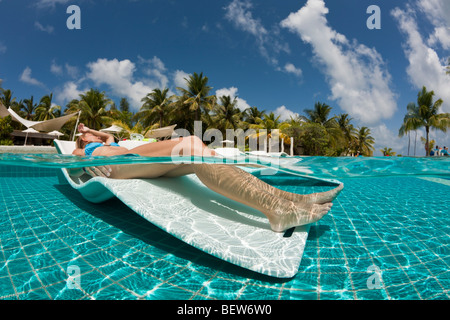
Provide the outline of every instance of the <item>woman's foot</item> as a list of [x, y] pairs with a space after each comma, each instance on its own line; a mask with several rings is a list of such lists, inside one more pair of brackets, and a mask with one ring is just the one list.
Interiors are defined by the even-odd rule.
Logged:
[[313, 193], [309, 194], [299, 195], [298, 200], [291, 200], [295, 202], [317, 203], [325, 203], [333, 201], [340, 194], [343, 188], [344, 190], [344, 185], [342, 182], [340, 185], [333, 189], [328, 191], [322, 192]]
[[294, 202], [304, 203], [317, 204], [322, 204], [330, 202], [334, 200], [339, 194], [343, 189], [344, 185], [341, 183], [339, 186], [331, 190], [324, 192], [315, 193], [302, 195], [300, 194], [289, 193], [286, 198], [286, 199], [290, 200]]
[[282, 232], [292, 227], [310, 224], [316, 222], [325, 216], [331, 208], [333, 204], [330, 202], [322, 204], [312, 203], [295, 203], [291, 201], [290, 202], [287, 208], [286, 206], [277, 207], [271, 212], [265, 212], [265, 213], [269, 220], [272, 230], [276, 232]]

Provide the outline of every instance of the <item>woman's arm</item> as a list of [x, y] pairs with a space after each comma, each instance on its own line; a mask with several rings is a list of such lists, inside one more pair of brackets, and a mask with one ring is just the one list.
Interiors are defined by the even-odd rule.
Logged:
[[91, 129], [87, 129], [89, 130], [88, 132], [95, 135], [99, 137], [108, 145], [114, 142], [116, 142], [115, 141], [114, 137], [110, 134], [103, 132]]
[[70, 176], [77, 177], [78, 177], [84, 174], [84, 170], [83, 172], [82, 168], [68, 168], [67, 170]]
[[84, 156], [85, 154], [84, 149], [80, 149], [79, 148], [75, 149], [72, 153], [74, 155], [80, 156]]
[[86, 173], [92, 177], [97, 177], [95, 176], [104, 177], [109, 177], [111, 172], [111, 168], [108, 164], [104, 166], [89, 167], [81, 168], [69, 168], [67, 169], [70, 176], [77, 177], [78, 177]]
[[90, 133], [99, 137], [106, 143], [104, 144], [110, 144], [114, 142], [115, 142], [114, 137], [110, 134], [92, 129], [89, 128], [83, 125], [85, 124], [81, 123], [78, 127], [78, 131], [81, 133]]

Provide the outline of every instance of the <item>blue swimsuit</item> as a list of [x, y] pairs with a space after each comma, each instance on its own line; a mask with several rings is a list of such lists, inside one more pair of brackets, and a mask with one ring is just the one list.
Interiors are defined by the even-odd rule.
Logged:
[[[104, 144], [99, 142], [91, 142], [85, 146], [85, 155], [87, 156], [91, 156], [93, 152], [96, 148], [104, 146]], [[111, 146], [115, 146], [119, 147], [119, 144], [113, 142], [109, 145]]]

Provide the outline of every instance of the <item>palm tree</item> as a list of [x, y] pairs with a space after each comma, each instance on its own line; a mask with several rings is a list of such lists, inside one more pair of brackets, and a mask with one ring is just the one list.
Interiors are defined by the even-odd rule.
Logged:
[[[23, 117], [24, 117], [25, 112], [21, 110], [21, 109], [23, 105], [22, 101], [16, 101], [16, 100], [15, 96], [13, 99], [11, 90], [7, 89], [0, 88], [0, 102], [7, 108], [11, 107], [10, 108], [14, 110], [17, 114]], [[19, 130], [22, 128], [22, 124], [16, 121], [11, 121], [11, 125], [14, 129]]]
[[121, 132], [117, 133], [117, 137], [120, 139], [125, 138], [130, 138], [131, 133], [145, 134], [145, 131], [143, 127], [140, 122], [138, 122], [133, 126], [132, 126], [127, 122], [125, 122], [121, 120], [113, 120], [111, 124], [116, 125], [122, 128], [123, 129]]
[[212, 121], [211, 126], [220, 130], [225, 133], [226, 129], [234, 129], [241, 128], [243, 123], [243, 115], [241, 111], [236, 107], [237, 101], [235, 97], [232, 101], [230, 96], [221, 96], [219, 100], [220, 100], [220, 104], [214, 108], [214, 114], [211, 118]]
[[249, 124], [256, 124], [260, 122], [265, 115], [265, 110], [260, 111], [257, 107], [249, 107], [251, 108], [247, 108], [244, 112], [244, 121]]
[[0, 102], [7, 108], [12, 107], [13, 103], [15, 102], [15, 98], [12, 98], [12, 94], [11, 90], [7, 89], [4, 89], [0, 88], [0, 94], [1, 92], [0, 98]]
[[410, 129], [417, 129], [425, 126], [426, 136], [426, 142], [425, 146], [426, 150], [426, 156], [429, 156], [430, 149], [429, 146], [429, 134], [430, 128], [436, 129], [445, 132], [450, 126], [450, 113], [438, 113], [443, 101], [441, 98], [433, 102], [434, 91], [428, 91], [424, 85], [422, 89], [418, 94], [417, 105], [410, 103], [407, 107], [408, 111], [404, 121], [405, 126], [400, 127], [399, 134], [401, 136]]
[[[432, 138], [429, 142], [430, 150], [433, 150], [434, 146], [435, 148], [436, 141], [433, 139]], [[424, 137], [420, 137], [421, 142], [425, 145], [423, 146], [426, 146], [426, 139]]]
[[291, 125], [290, 123], [286, 122], [280, 121], [281, 116], [276, 116], [273, 111], [268, 114], [264, 113], [262, 119], [256, 119], [257, 124], [250, 124], [248, 125], [250, 129], [254, 129], [257, 131], [255, 135], [251, 135], [246, 138], [258, 139], [259, 142], [262, 137], [268, 140], [272, 138], [277, 140], [281, 143], [282, 139], [286, 144], [290, 144], [290, 136], [286, 133]]
[[32, 95], [30, 99], [24, 99], [22, 104], [21, 107], [25, 112], [25, 118], [28, 120], [33, 120], [37, 106], [36, 102], [35, 104], [34, 102], [34, 98]]
[[450, 56], [448, 59], [448, 64], [446, 68], [446, 74], [449, 75], [450, 75]]
[[129, 103], [127, 99], [128, 98], [121, 98], [120, 103], [120, 110], [123, 112], [129, 112], [130, 110]]
[[145, 127], [149, 126], [155, 122], [159, 122], [159, 127], [163, 127], [163, 125], [167, 117], [171, 110], [170, 109], [172, 105], [172, 97], [168, 97], [168, 88], [161, 91], [160, 89], [155, 89], [140, 101], [144, 102], [139, 112], [138, 111], [138, 116], [142, 122]]
[[[338, 146], [343, 134], [339, 128], [337, 121], [335, 116], [330, 118], [329, 116], [332, 109], [330, 106], [324, 103], [316, 102], [313, 109], [306, 109], [305, 112], [308, 116], [300, 116], [300, 118], [308, 123], [314, 123], [318, 124], [324, 128], [328, 136], [329, 141], [328, 148], [328, 154], [331, 155], [338, 152]], [[332, 149], [335, 152], [331, 152]]]
[[317, 102], [314, 106], [314, 109], [306, 109], [305, 112], [308, 116], [300, 116], [304, 121], [318, 123], [322, 125], [326, 128], [336, 127], [336, 117], [333, 117], [329, 118], [329, 114], [330, 114], [332, 108], [328, 105], [324, 103]]
[[348, 114], [344, 113], [339, 115], [336, 119], [337, 124], [342, 133], [343, 138], [341, 143], [342, 147], [338, 148], [339, 149], [337, 153], [340, 155], [342, 154], [347, 155], [350, 150], [354, 149], [356, 138], [356, 130], [351, 123], [352, 118], [350, 118]]
[[181, 95], [183, 96], [179, 96], [174, 100], [172, 105], [173, 107], [171, 111], [168, 116], [168, 122], [170, 123], [177, 124], [177, 128], [182, 128], [192, 133], [194, 132], [194, 128], [195, 114], [190, 111], [190, 105], [186, 101], [190, 98], [186, 95]]
[[182, 95], [188, 98], [183, 102], [189, 105], [189, 110], [195, 112], [195, 120], [200, 120], [202, 110], [206, 113], [214, 107], [216, 97], [213, 95], [208, 95], [212, 87], [208, 86], [208, 78], [203, 76], [203, 72], [199, 74], [195, 73], [192, 75], [190, 75], [188, 79], [185, 79], [187, 83], [187, 89], [178, 87], [177, 89], [181, 91]]
[[[419, 127], [420, 122], [418, 120], [419, 108], [416, 104], [412, 102], [407, 105], [407, 112], [404, 118], [403, 123], [399, 130], [399, 137], [406, 135], [404, 134], [408, 134], [408, 156], [410, 153], [410, 132], [413, 131], [417, 130]], [[415, 155], [415, 149], [417, 141], [417, 131], [416, 133], [416, 138], [414, 148], [414, 157]]]
[[57, 105], [52, 105], [52, 93], [42, 97], [38, 106], [36, 109], [36, 117], [38, 121], [43, 121], [47, 120], [52, 119], [58, 116], [58, 110], [60, 113], [61, 107]]
[[380, 149], [380, 152], [384, 153], [383, 154], [383, 156], [395, 156], [396, 154], [396, 152], [393, 152], [392, 148], [384, 147], [386, 148]]
[[362, 154], [369, 156], [373, 154], [374, 147], [373, 146], [375, 142], [374, 138], [369, 134], [371, 134], [370, 129], [364, 126], [358, 129], [357, 134], [357, 145], [358, 151]]
[[105, 93], [100, 91], [96, 89], [91, 89], [84, 93], [80, 94], [80, 100], [75, 99], [70, 102], [66, 111], [67, 114], [76, 112], [81, 110], [80, 121], [86, 124], [90, 128], [97, 130], [101, 129], [105, 125], [110, 125], [113, 119], [107, 115], [107, 111], [106, 108], [113, 102], [106, 97]]
[[273, 111], [268, 114], [265, 114], [259, 124], [261, 128], [269, 130], [277, 129], [280, 125], [282, 122], [280, 121], [280, 117], [282, 116], [276, 116]]

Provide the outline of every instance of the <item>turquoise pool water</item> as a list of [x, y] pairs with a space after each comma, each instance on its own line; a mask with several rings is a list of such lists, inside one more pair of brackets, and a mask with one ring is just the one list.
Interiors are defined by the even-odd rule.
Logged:
[[[344, 190], [335, 201], [330, 213], [311, 227], [300, 268], [296, 276], [290, 279], [278, 279], [260, 275], [222, 261], [185, 244], [150, 224], [116, 199], [100, 204], [89, 203], [68, 185], [59, 184], [57, 169], [34, 166], [1, 165], [0, 171], [0, 263], [0, 299], [189, 299], [198, 300], [221, 299], [230, 300], [373, 299], [450, 299], [450, 239], [448, 162], [433, 163], [431, 175], [422, 170], [416, 174], [403, 164], [394, 162], [370, 175], [367, 170], [374, 165], [360, 160], [343, 165], [335, 163], [336, 171], [329, 159], [320, 159], [316, 168], [309, 158], [309, 167], [315, 173], [337, 178], [345, 184]], [[298, 184], [283, 174], [263, 177], [267, 182], [291, 192], [306, 193], [328, 190], [329, 186], [317, 184], [308, 186]], [[388, 166], [395, 172], [399, 166], [402, 172], [388, 175]]]

